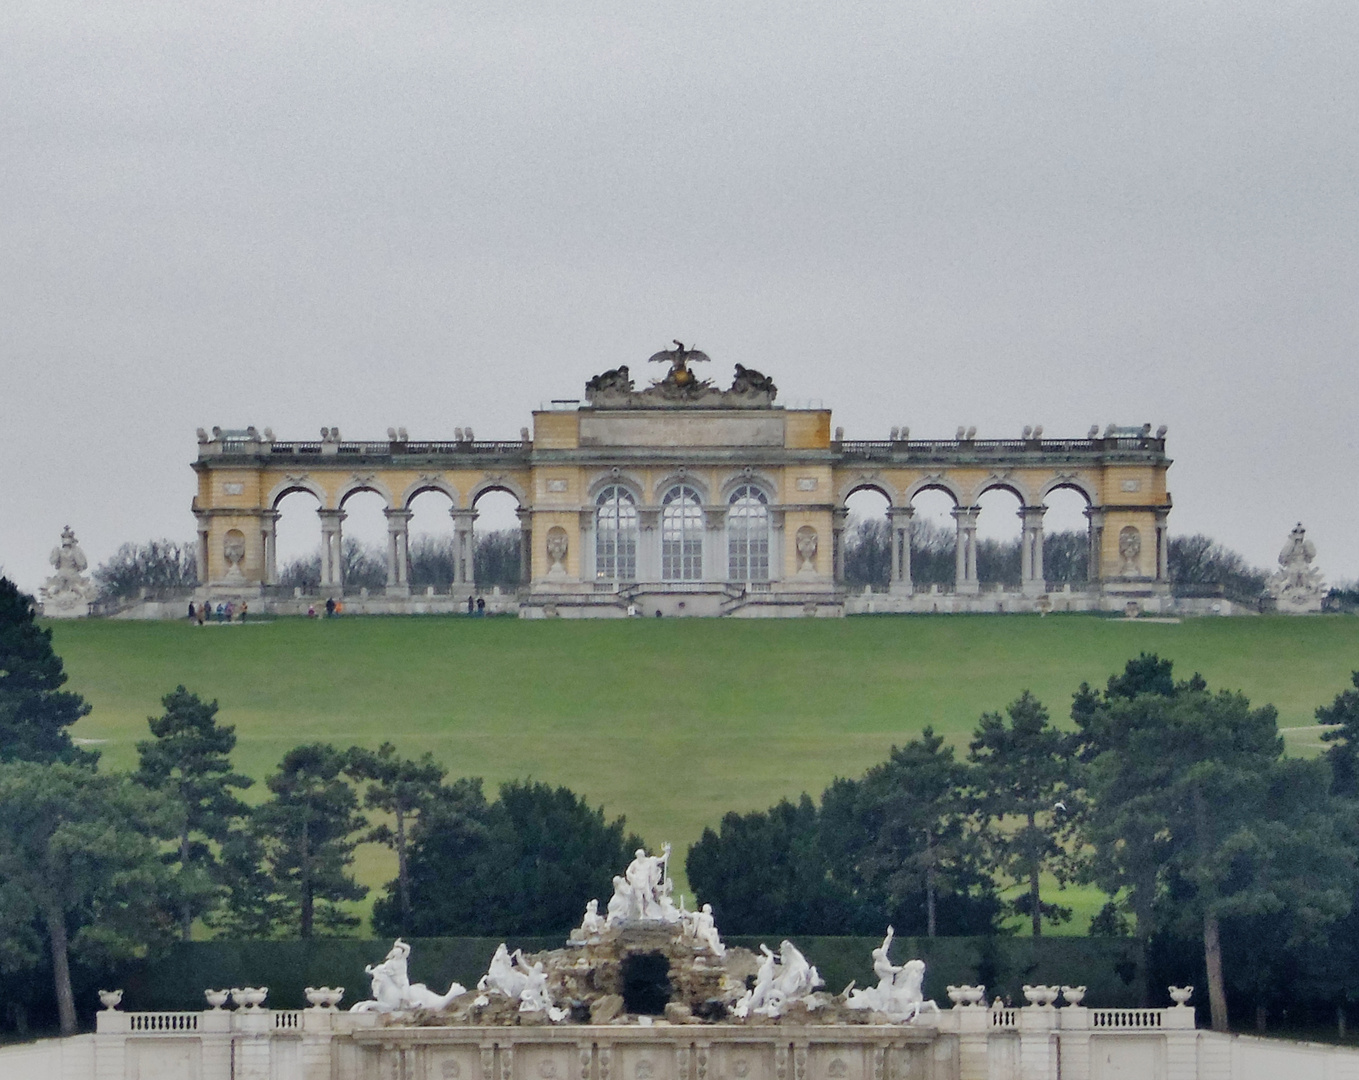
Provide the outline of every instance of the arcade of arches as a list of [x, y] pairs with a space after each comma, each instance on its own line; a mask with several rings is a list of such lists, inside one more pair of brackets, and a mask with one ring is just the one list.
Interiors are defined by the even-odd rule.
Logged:
[[[292, 598], [279, 589], [275, 538], [281, 500], [297, 491], [314, 496], [322, 540], [322, 593], [342, 594], [345, 503], [356, 492], [375, 492], [383, 501], [387, 527], [385, 592], [364, 601], [372, 611], [429, 610], [429, 598], [409, 595], [408, 548], [412, 500], [429, 491], [443, 494], [453, 522], [454, 566], [444, 602], [451, 608], [475, 581], [473, 526], [478, 498], [490, 491], [508, 492], [518, 503], [521, 543], [519, 612], [527, 616], [698, 615], [835, 615], [864, 608], [842, 583], [847, 499], [868, 489], [886, 499], [891, 541], [891, 583], [872, 610], [920, 611], [1122, 609], [1130, 600], [1153, 612], [1168, 598], [1167, 521], [1170, 508], [1164, 430], [1113, 427], [1074, 439], [1054, 439], [1028, 432], [1020, 439], [912, 440], [895, 431], [887, 440], [851, 441], [832, 431], [830, 411], [775, 406], [773, 384], [729, 390], [663, 394], [664, 382], [640, 392], [614, 384], [564, 408], [534, 412], [532, 429], [514, 441], [415, 441], [393, 431], [385, 442], [351, 442], [324, 428], [320, 442], [290, 442], [251, 430], [199, 432], [197, 515], [200, 565], [213, 592], [258, 595], [281, 611]], [[1017, 498], [1021, 540], [1021, 584], [1005, 592], [982, 588], [977, 576], [977, 519], [983, 494], [1001, 488]], [[1043, 573], [1044, 514], [1055, 492], [1075, 492], [1086, 503], [1089, 553], [1086, 584], [1051, 589]], [[956, 542], [953, 584], [920, 588], [913, 583], [910, 540], [915, 498], [936, 491], [951, 501]]]

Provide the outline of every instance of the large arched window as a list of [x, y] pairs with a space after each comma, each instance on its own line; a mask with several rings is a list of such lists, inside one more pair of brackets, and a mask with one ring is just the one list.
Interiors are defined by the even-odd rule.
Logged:
[[695, 490], [685, 485], [679, 485], [667, 491], [662, 501], [662, 577], [667, 581], [702, 580], [702, 549], [703, 517], [700, 497]]
[[596, 579], [629, 581], [636, 579], [636, 559], [638, 532], [638, 518], [634, 498], [628, 490], [618, 485], [613, 485], [604, 489], [597, 498], [596, 527]]
[[727, 523], [729, 576], [732, 581], [759, 582], [769, 580], [769, 522], [767, 498], [761, 490], [751, 485], [742, 485], [731, 496]]

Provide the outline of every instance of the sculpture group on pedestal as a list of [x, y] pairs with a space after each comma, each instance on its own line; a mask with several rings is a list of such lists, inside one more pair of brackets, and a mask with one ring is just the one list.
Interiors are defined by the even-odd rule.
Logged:
[[640, 847], [623, 875], [613, 877], [614, 894], [608, 903], [606, 925], [612, 928], [629, 922], [658, 922], [672, 925], [680, 921], [681, 913], [672, 900], [673, 884], [666, 875], [672, 846], [665, 843], [660, 856], [650, 856]]
[[[408, 980], [409, 945], [399, 938], [381, 963], [364, 967], [372, 982], [371, 1000], [358, 1003], [351, 1011], [398, 1014], [398, 1022], [425, 1022], [415, 1012], [447, 1013], [440, 1023], [489, 1025], [559, 1023], [570, 1017], [595, 1024], [623, 1022], [637, 985], [626, 972], [635, 957], [664, 960], [665, 987], [659, 1000], [668, 1022], [806, 1023], [815, 1011], [818, 1023], [911, 1023], [927, 1008], [939, 1013], [934, 1003], [923, 999], [924, 962], [916, 959], [895, 967], [888, 956], [894, 933], [892, 927], [872, 955], [878, 986], [858, 992], [851, 985], [840, 995], [825, 993], [823, 977], [791, 941], [783, 940], [777, 952], [762, 943], [757, 954], [740, 947], [728, 948], [721, 940], [710, 903], [692, 912], [673, 902], [673, 883], [667, 872], [671, 849], [667, 843], [657, 856], [639, 848], [623, 874], [616, 877], [607, 916], [600, 914], [600, 901], [591, 899], [566, 948], [526, 956], [501, 942], [471, 997], [457, 982], [441, 995]], [[644, 1016], [661, 1015], [649, 991], [631, 1001]], [[855, 1016], [855, 1011], [872, 1011], [870, 1017]]]
[[1279, 611], [1289, 613], [1320, 612], [1325, 594], [1322, 571], [1311, 564], [1316, 554], [1315, 545], [1307, 539], [1304, 527], [1299, 522], [1293, 529], [1278, 558], [1280, 569], [1274, 573], [1267, 586], [1267, 591], [1275, 600]]
[[546, 973], [542, 962], [529, 964], [519, 948], [511, 954], [503, 941], [498, 947], [485, 974], [477, 984], [479, 995], [476, 1004], [489, 1004], [491, 994], [497, 994], [518, 1002], [520, 1013], [545, 1012], [552, 1021], [557, 1022], [566, 1016], [566, 1012], [553, 1006], [548, 990]]
[[349, 1011], [388, 1013], [417, 1010], [441, 1011], [455, 999], [466, 993], [466, 988], [456, 982], [452, 983], [447, 993], [442, 995], [433, 992], [423, 983], [410, 984], [408, 973], [408, 960], [411, 946], [398, 938], [384, 960], [379, 965], [366, 965], [363, 971], [370, 976], [372, 999], [356, 1003]]
[[53, 618], [71, 618], [87, 616], [97, 592], [96, 586], [83, 573], [89, 564], [69, 524], [62, 532], [60, 545], [51, 552], [48, 560], [57, 572], [44, 582], [41, 591], [44, 615]]
[[779, 954], [774, 954], [764, 943], [759, 946], [764, 958], [757, 973], [754, 987], [736, 1004], [733, 1013], [742, 1018], [752, 1014], [778, 1018], [793, 1004], [801, 1002], [814, 1010], [820, 1003], [812, 995], [825, 984], [815, 966], [809, 964], [804, 956], [791, 941], [785, 940], [781, 944]]
[[917, 959], [911, 960], [900, 966], [893, 965], [888, 956], [895, 929], [889, 926], [882, 944], [872, 952], [874, 971], [879, 980], [878, 987], [850, 991], [846, 1005], [854, 1009], [870, 1009], [898, 1022], [916, 1019], [924, 1007], [938, 1013], [938, 1007], [933, 1001], [923, 999], [922, 987], [925, 968], [924, 962]]

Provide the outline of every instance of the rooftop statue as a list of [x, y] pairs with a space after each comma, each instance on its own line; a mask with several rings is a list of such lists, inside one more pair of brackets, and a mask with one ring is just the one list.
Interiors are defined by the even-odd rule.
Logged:
[[676, 347], [674, 350], [663, 350], [651, 356], [648, 362], [668, 362], [672, 365], [670, 370], [662, 381], [672, 383], [677, 386], [686, 386], [696, 382], [696, 377], [687, 367], [688, 362], [709, 362], [711, 357], [697, 349], [687, 349], [679, 339], [672, 339]]
[[69, 524], [63, 529], [60, 545], [52, 550], [48, 560], [57, 572], [45, 581], [41, 591], [44, 614], [49, 617], [62, 618], [82, 617], [89, 614], [90, 604], [96, 594], [96, 586], [83, 574], [89, 564]]
[[1289, 613], [1320, 612], [1325, 592], [1322, 572], [1311, 564], [1316, 554], [1315, 545], [1308, 539], [1304, 528], [1300, 522], [1294, 527], [1278, 558], [1280, 569], [1276, 571], [1267, 585], [1267, 590], [1275, 599], [1279, 611]]
[[665, 375], [641, 391], [635, 390], [628, 366], [624, 365], [603, 372], [586, 381], [585, 396], [592, 406], [607, 408], [663, 408], [681, 406], [709, 408], [738, 408], [769, 407], [778, 393], [772, 379], [756, 370], [736, 363], [732, 386], [724, 391], [708, 380], [699, 378], [689, 365], [712, 361], [706, 353], [674, 339], [675, 348], [659, 351], [649, 358], [648, 363], [665, 363], [670, 366]]

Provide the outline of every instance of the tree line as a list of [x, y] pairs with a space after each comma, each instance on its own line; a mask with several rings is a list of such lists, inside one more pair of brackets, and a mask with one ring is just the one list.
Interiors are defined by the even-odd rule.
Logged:
[[[1159, 952], [1199, 953], [1215, 1027], [1227, 1024], [1227, 988], [1268, 1009], [1286, 987], [1332, 1002], [1359, 996], [1359, 915], [1352, 906], [1359, 879], [1359, 678], [1316, 714], [1329, 750], [1313, 761], [1284, 757], [1275, 710], [1192, 677], [1176, 681], [1170, 660], [1143, 654], [1097, 689], [1083, 683], [1072, 696], [1070, 730], [1057, 728], [1044, 704], [1025, 691], [1003, 711], [982, 715], [963, 750], [928, 728], [858, 778], [836, 778], [815, 802], [808, 794], [758, 813], [725, 815], [687, 853], [689, 880], [727, 934], [877, 934], [889, 922], [905, 936], [1011, 933], [1018, 917], [1034, 936], [1072, 917], [1050, 882], [1095, 885], [1110, 897], [1090, 932], [1135, 938], [1147, 970]], [[199, 933], [239, 937], [306, 937], [352, 933], [360, 926], [353, 907], [369, 891], [353, 877], [355, 846], [368, 841], [392, 848], [398, 871], [373, 904], [372, 929], [379, 934], [498, 936], [565, 933], [642, 841], [566, 788], [513, 780], [488, 797], [479, 778], [452, 778], [430, 755], [404, 759], [390, 743], [374, 749], [313, 743], [288, 750], [252, 804], [243, 797], [255, 783], [232, 768], [235, 731], [218, 717], [218, 706], [180, 685], [165, 696], [130, 773], [102, 772], [96, 752], [72, 742], [68, 730], [90, 707], [64, 686], [66, 676], [28, 597], [0, 578], [0, 971], [50, 970], [63, 1031], [76, 1027], [71, 961], [96, 968]]]

